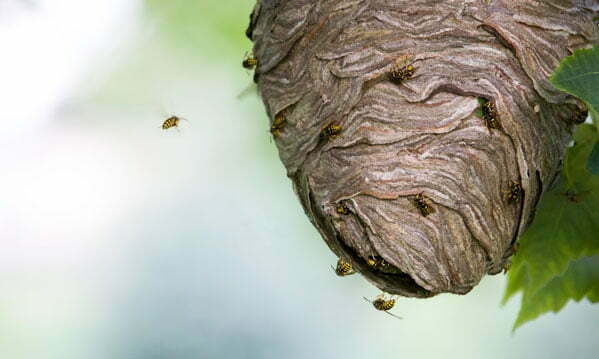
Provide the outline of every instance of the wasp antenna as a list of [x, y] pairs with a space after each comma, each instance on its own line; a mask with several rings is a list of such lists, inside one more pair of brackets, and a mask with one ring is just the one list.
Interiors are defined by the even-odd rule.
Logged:
[[331, 269], [336, 273], [336, 271], [334, 267], [332, 266], [334, 265], [330, 265]]
[[398, 319], [402, 320], [403, 318], [393, 314], [394, 313], [391, 313], [387, 311], [385, 311], [385, 313], [390, 315]]
[[373, 303], [368, 299], [369, 298], [364, 297], [363, 298], [364, 300], [371, 304]]
[[248, 96], [252, 94], [256, 94], [257, 96], [257, 86], [254, 84], [252, 84], [248, 86], [241, 92], [236, 96], [237, 100], [241, 100]]
[[166, 110], [162, 103], [161, 102], [158, 106], [160, 112], [163, 117], [167, 117], [167, 118], [171, 116], [171, 114], [167, 111]]

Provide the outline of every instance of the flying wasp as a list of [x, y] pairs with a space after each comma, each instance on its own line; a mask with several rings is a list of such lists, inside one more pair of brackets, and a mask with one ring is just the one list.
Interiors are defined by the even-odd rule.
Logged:
[[271, 134], [275, 137], [277, 137], [286, 125], [287, 124], [287, 120], [285, 116], [283, 114], [279, 113], [275, 117], [270, 129]]
[[242, 66], [246, 69], [251, 70], [255, 68], [258, 64], [258, 60], [251, 54], [246, 54], [246, 56], [242, 62]]
[[338, 136], [342, 129], [342, 126], [340, 125], [333, 124], [329, 124], [322, 129], [320, 136], [321, 138], [332, 139]]
[[384, 293], [375, 298], [373, 301], [371, 301], [365, 297], [364, 298], [365, 300], [373, 305], [376, 310], [382, 311], [398, 319], [402, 319], [402, 318], [389, 312], [389, 310], [390, 310], [394, 307], [396, 300], [392, 298], [386, 299], [385, 298]]
[[165, 120], [161, 126], [163, 130], [167, 130], [174, 127], [178, 129], [179, 123], [182, 120], [188, 121], [186, 119], [176, 116], [172, 115]]
[[430, 214], [435, 212], [435, 210], [429, 205], [427, 203], [423, 194], [424, 193], [420, 193], [415, 195], [413, 201], [414, 205], [418, 208], [422, 216], [426, 217]]
[[341, 258], [339, 258], [336, 268], [331, 267], [335, 272], [337, 276], [343, 277], [346, 276], [351, 275], [356, 273], [351, 264], [347, 262]]
[[482, 105], [482, 112], [483, 116], [482, 117], [485, 122], [486, 127], [490, 129], [502, 129], [499, 121], [499, 117], [494, 101], [484, 100], [484, 102]]
[[520, 183], [515, 181], [510, 181], [509, 188], [506, 192], [505, 190], [504, 193], [506, 193], [506, 200], [510, 203], [515, 203], [519, 202], [522, 198], [524, 193], [524, 191], [522, 188]]

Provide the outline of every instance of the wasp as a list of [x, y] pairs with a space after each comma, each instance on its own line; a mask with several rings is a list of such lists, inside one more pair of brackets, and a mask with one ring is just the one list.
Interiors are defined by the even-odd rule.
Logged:
[[482, 112], [483, 116], [482, 117], [485, 122], [485, 125], [490, 129], [500, 129], [501, 127], [499, 120], [499, 116], [494, 102], [492, 101], [485, 100], [482, 106]]
[[574, 113], [573, 120], [574, 123], [579, 124], [584, 123], [586, 120], [588, 116], [588, 111], [584, 111], [579, 109], [576, 109]]
[[427, 204], [424, 196], [423, 193], [419, 193], [421, 194], [416, 194], [413, 200], [414, 205], [418, 208], [422, 216], [426, 217], [430, 214], [435, 212], [433, 208], [429, 205]]
[[524, 191], [522, 188], [520, 183], [515, 181], [510, 181], [509, 188], [507, 191], [503, 191], [506, 193], [506, 198], [509, 203], [515, 203], [519, 202], [522, 198], [524, 193]]
[[338, 136], [342, 129], [342, 126], [340, 125], [333, 124], [329, 124], [322, 129], [320, 136], [322, 138], [332, 139]]
[[365, 297], [364, 298], [365, 300], [373, 305], [376, 310], [382, 311], [398, 319], [402, 319], [402, 318], [391, 313], [388, 311], [390, 310], [394, 307], [396, 300], [392, 298], [386, 299], [385, 298], [384, 293], [375, 298], [373, 301], [371, 301]]
[[391, 69], [389, 73], [389, 76], [392, 81], [397, 84], [401, 84], [404, 81], [409, 79], [413, 76], [415, 72], [415, 68], [411, 65], [402, 66], [398, 61]]
[[343, 203], [339, 203], [336, 208], [336, 211], [338, 214], [347, 215], [351, 213], [350, 209]]
[[376, 269], [383, 267], [386, 267], [388, 264], [382, 257], [378, 256], [369, 256], [366, 261], [368, 265]]
[[271, 134], [275, 137], [277, 137], [286, 125], [287, 121], [286, 117], [282, 114], [277, 114], [270, 129]]
[[330, 267], [335, 271], [336, 275], [342, 277], [354, 274], [356, 273], [351, 264], [340, 258], [339, 259], [336, 268]]
[[251, 70], [255, 68], [258, 64], [258, 60], [251, 54], [247, 55], [246, 55], [245, 59], [242, 62], [242, 66], [246, 69]]
[[163, 130], [166, 130], [174, 127], [177, 128], [178, 128], [180, 120], [183, 120], [188, 121], [185, 119], [174, 115], [169, 117], [163, 122], [162, 127]]

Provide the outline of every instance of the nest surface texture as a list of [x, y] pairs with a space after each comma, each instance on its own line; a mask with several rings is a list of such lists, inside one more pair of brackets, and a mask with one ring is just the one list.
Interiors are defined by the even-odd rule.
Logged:
[[531, 222], [536, 206], [543, 192], [554, 182], [561, 169], [563, 154], [583, 105], [553, 87], [547, 80], [560, 61], [574, 50], [598, 44], [599, 32], [594, 18], [599, 15], [599, 2], [594, 0], [469, 0], [258, 0], [251, 16], [247, 34], [254, 43], [253, 53], [258, 62], [254, 77], [268, 113], [279, 154], [305, 211], [332, 251], [350, 264], [376, 286], [389, 293], [413, 297], [428, 297], [445, 292], [463, 294], [469, 292], [485, 274], [498, 274], [509, 260], [514, 243]]

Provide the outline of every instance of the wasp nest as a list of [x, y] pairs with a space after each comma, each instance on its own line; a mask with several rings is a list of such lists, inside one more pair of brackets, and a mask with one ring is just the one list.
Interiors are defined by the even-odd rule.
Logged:
[[576, 116], [582, 107], [576, 100], [553, 88], [547, 79], [562, 59], [575, 49], [598, 44], [599, 32], [592, 19], [599, 15], [597, 0], [334, 0], [257, 0], [246, 35], [254, 42], [253, 54], [257, 60], [255, 79], [268, 113], [279, 153], [303, 208], [332, 251], [385, 292], [414, 297], [428, 297], [444, 292], [465, 294], [487, 274], [497, 274], [506, 266], [516, 241], [530, 223], [541, 194], [554, 181], [560, 170], [565, 146], [570, 140]]

